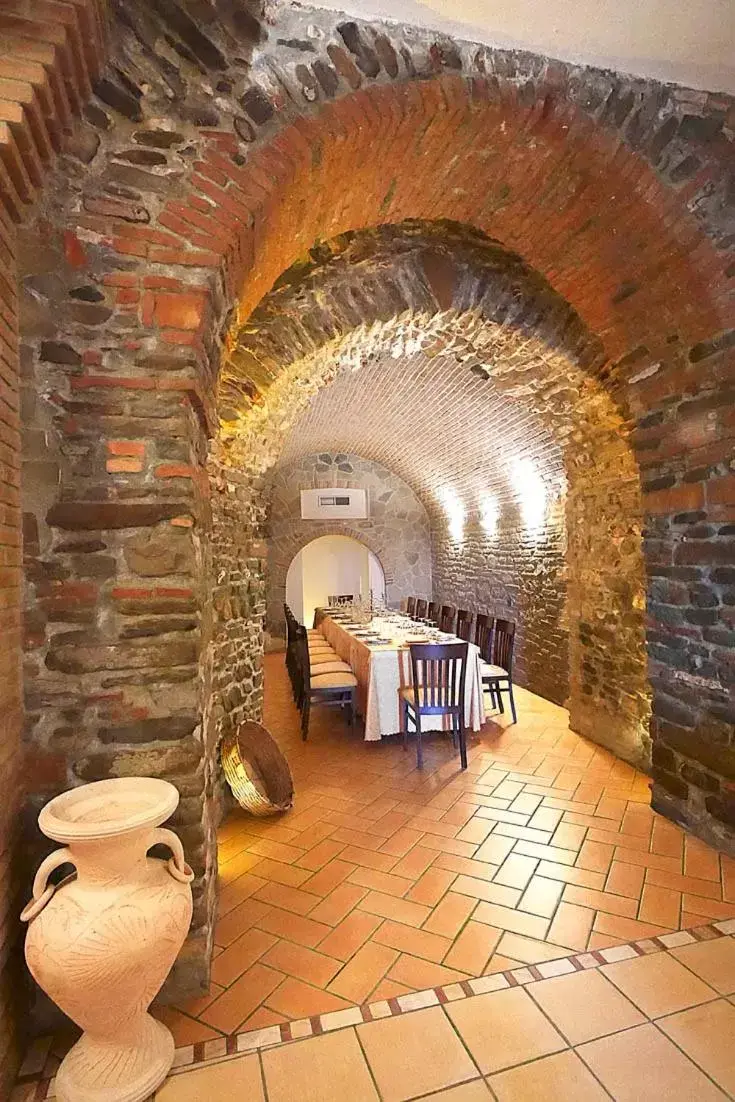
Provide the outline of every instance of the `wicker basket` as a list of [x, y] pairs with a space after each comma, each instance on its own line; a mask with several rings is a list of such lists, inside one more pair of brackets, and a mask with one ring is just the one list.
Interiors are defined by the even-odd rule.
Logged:
[[264, 817], [289, 810], [293, 803], [293, 782], [287, 761], [274, 740], [265, 727], [255, 721], [241, 724], [236, 733], [227, 736], [222, 740], [221, 759], [224, 773], [235, 798], [241, 806], [255, 816]]

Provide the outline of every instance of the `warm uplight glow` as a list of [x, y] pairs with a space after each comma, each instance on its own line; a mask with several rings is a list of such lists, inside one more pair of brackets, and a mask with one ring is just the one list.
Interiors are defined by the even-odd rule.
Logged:
[[445, 486], [439, 493], [440, 500], [446, 515], [450, 536], [454, 543], [459, 544], [463, 543], [466, 512], [465, 507], [454, 491]]
[[497, 533], [499, 521], [499, 506], [497, 500], [493, 495], [487, 494], [483, 498], [480, 504], [480, 522], [485, 534], [492, 539]]
[[547, 488], [545, 482], [538, 472], [533, 461], [529, 458], [515, 458], [512, 465], [513, 484], [520, 507], [523, 523], [528, 530], [535, 531], [543, 526], [545, 518], [547, 502]]

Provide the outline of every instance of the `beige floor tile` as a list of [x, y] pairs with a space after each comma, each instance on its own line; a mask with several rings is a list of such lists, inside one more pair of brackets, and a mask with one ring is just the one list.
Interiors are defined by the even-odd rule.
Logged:
[[359, 1026], [357, 1032], [384, 1102], [399, 1102], [448, 1087], [476, 1077], [478, 1072], [441, 1008], [437, 1007]]
[[155, 1102], [202, 1102], [206, 1099], [218, 1102], [241, 1102], [246, 1099], [250, 1102], [263, 1102], [264, 1097], [258, 1055], [251, 1055], [171, 1077], [155, 1094]]
[[557, 977], [528, 985], [528, 992], [541, 1007], [554, 1024], [573, 1046], [604, 1035], [644, 1023], [646, 1018], [598, 971], [594, 969]]
[[329, 986], [330, 991], [358, 1005], [364, 1002], [398, 958], [399, 953], [396, 949], [369, 941], [358, 951], [333, 980]]
[[295, 1097], [304, 1102], [378, 1102], [378, 1096], [353, 1029], [347, 1029], [265, 1051], [261, 1054], [269, 1102], [294, 1102]]
[[726, 1091], [735, 1096], [735, 1006], [725, 999], [688, 1009], [678, 1014], [659, 1020], [657, 1024], [688, 1056]]
[[603, 966], [601, 970], [625, 995], [649, 1017], [653, 1018], [678, 1011], [715, 998], [715, 991], [700, 980], [675, 959], [667, 953], [659, 953]]
[[672, 953], [678, 960], [721, 994], [735, 994], [735, 938], [725, 937], [675, 949]]
[[572, 950], [585, 951], [595, 916], [595, 911], [585, 907], [566, 902], [560, 902], [548, 931], [548, 938], [553, 943], [567, 946]]
[[564, 888], [563, 882], [535, 875], [530, 881], [518, 905], [521, 910], [543, 917], [551, 918], [555, 911]]
[[609, 1097], [577, 1055], [569, 1051], [556, 1054], [500, 1073], [491, 1077], [489, 1082], [498, 1102], [606, 1102]]
[[491, 1102], [491, 1094], [483, 1079], [478, 1080], [425, 1096], [420, 1102]]
[[497, 950], [509, 958], [529, 964], [535, 964], [557, 959], [568, 956], [570, 951], [567, 947], [557, 946], [549, 942], [536, 940], [505, 932]]
[[578, 1053], [617, 1102], [641, 1102], [641, 1098], [664, 1099], [679, 1102], [724, 1102], [726, 1096], [653, 1025], [648, 1024], [587, 1043], [578, 1049]]
[[488, 1074], [567, 1048], [566, 1042], [539, 1009], [524, 989], [520, 987], [470, 998], [446, 1005], [446, 1010], [483, 1073]]

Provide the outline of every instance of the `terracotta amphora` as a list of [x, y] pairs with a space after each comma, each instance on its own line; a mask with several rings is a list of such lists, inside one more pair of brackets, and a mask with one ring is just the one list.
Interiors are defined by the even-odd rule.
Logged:
[[[142, 1102], [166, 1077], [173, 1061], [174, 1043], [170, 1032], [147, 1012], [183, 944], [191, 921], [193, 872], [186, 863], [180, 839], [170, 830], [160, 827], [178, 806], [179, 794], [171, 783], [151, 778], [125, 778], [101, 781], [75, 788], [50, 801], [39, 814], [39, 826], [45, 835], [67, 845], [43, 861], [34, 879], [33, 898], [20, 917], [29, 923], [25, 948], [27, 964], [38, 984], [84, 1032], [61, 1065], [56, 1078], [57, 1102]], [[75, 866], [77, 872], [56, 887], [47, 882], [52, 872], [66, 863]], [[146, 856], [157, 842], [166, 845], [174, 855], [167, 862]]]

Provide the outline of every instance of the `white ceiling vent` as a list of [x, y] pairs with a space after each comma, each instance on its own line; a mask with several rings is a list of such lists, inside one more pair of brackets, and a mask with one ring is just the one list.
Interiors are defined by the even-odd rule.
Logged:
[[309, 520], [360, 519], [367, 519], [367, 495], [365, 489], [343, 488], [318, 488], [301, 491], [301, 518]]

